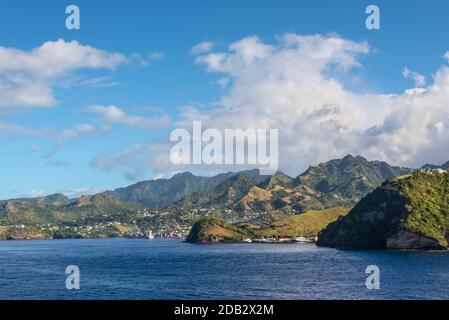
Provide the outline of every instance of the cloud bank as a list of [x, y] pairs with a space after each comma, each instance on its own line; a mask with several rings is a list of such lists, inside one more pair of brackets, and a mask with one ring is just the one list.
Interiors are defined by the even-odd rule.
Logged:
[[119, 124], [126, 125], [139, 128], [147, 129], [151, 129], [165, 127], [170, 124], [170, 117], [167, 115], [163, 115], [159, 117], [153, 117], [151, 118], [132, 115], [127, 114], [121, 109], [116, 106], [112, 105], [108, 106], [98, 105], [87, 107], [84, 111], [92, 113], [100, 114], [108, 124]]
[[[199, 45], [195, 62], [211, 73], [229, 80], [225, 94], [206, 111], [191, 107], [185, 108], [176, 126], [190, 128], [193, 120], [201, 120], [205, 127], [221, 129], [230, 128], [270, 128], [279, 130], [279, 158], [280, 170], [295, 176], [310, 165], [351, 153], [400, 165], [419, 166], [426, 162], [440, 163], [449, 160], [449, 66], [443, 65], [433, 74], [433, 83], [421, 88], [411, 88], [402, 93], [388, 94], [371, 94], [354, 92], [345, 88], [340, 77], [361, 66], [359, 57], [371, 52], [367, 42], [356, 42], [333, 35], [301, 35], [289, 33], [279, 37], [275, 43], [267, 43], [256, 37], [248, 37], [229, 45], [225, 50], [219, 51]], [[96, 159], [110, 168], [139, 163], [140, 167], [151, 166], [157, 175], [187, 169], [198, 172], [216, 169], [209, 167], [175, 167], [170, 164], [168, 143], [160, 142], [148, 147], [133, 148], [114, 158]], [[405, 76], [414, 79], [417, 85], [424, 86], [424, 79], [407, 69]], [[444, 59], [449, 60], [449, 52], [444, 54]]]
[[125, 55], [118, 53], [112, 53], [89, 46], [80, 44], [76, 41], [67, 42], [61, 39], [56, 41], [49, 41], [30, 51], [26, 51], [13, 48], [0, 47], [0, 110], [7, 108], [49, 106], [55, 105], [56, 101], [53, 92], [53, 87], [56, 81], [71, 71], [84, 68], [93, 69], [99, 69], [104, 68], [113, 70], [119, 65], [130, 61]]

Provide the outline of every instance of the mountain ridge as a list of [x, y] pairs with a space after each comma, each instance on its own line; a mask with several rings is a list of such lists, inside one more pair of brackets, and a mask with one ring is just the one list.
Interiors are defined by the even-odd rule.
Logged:
[[163, 208], [180, 199], [187, 194], [191, 193], [207, 191], [214, 187], [218, 184], [236, 174], [232, 172], [223, 173], [212, 177], [200, 177], [188, 172], [179, 173], [168, 179], [162, 179], [142, 181], [132, 185], [110, 191], [104, 191], [105, 194], [123, 201], [131, 202], [135, 202], [151, 209]]
[[[412, 169], [391, 166], [382, 161], [368, 161], [364, 157], [348, 155], [341, 159], [334, 159], [309, 168], [297, 177], [291, 177], [279, 172], [270, 176], [260, 175], [258, 169], [238, 172], [229, 172], [210, 177], [198, 177], [189, 172], [179, 173], [170, 178], [144, 181], [125, 187], [88, 196], [72, 199], [60, 194], [31, 199], [13, 199], [0, 201], [0, 224], [24, 223], [62, 223], [82, 219], [99, 219], [104, 220], [103, 216], [117, 217], [121, 214], [128, 216], [158, 216], [160, 210], [169, 213], [170, 221], [180, 221], [184, 224], [189, 222], [192, 216], [201, 217], [206, 212], [232, 222], [239, 221], [260, 221], [269, 222], [284, 216], [312, 210], [321, 210], [338, 206], [351, 207], [362, 197], [382, 183], [382, 179], [402, 175]], [[156, 223], [154, 218], [151, 223]]]

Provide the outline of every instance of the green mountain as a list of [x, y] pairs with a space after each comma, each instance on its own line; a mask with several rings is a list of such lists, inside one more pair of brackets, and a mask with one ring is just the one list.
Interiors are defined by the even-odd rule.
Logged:
[[10, 200], [0, 200], [0, 207], [4, 207], [9, 206], [16, 205], [22, 208], [26, 208], [36, 206], [34, 207], [43, 208], [61, 206], [71, 204], [72, 200], [62, 194], [58, 193], [59, 194], [55, 194], [43, 197], [31, 198], [22, 198]]
[[105, 193], [100, 193], [95, 195], [89, 196], [82, 196], [69, 204], [59, 209], [65, 212], [74, 213], [79, 217], [86, 216], [93, 216], [101, 214], [111, 214], [136, 210], [143, 207], [138, 204], [130, 202], [127, 202], [111, 197]]
[[15, 224], [40, 223], [44, 223], [58, 219], [58, 217], [64, 214], [56, 212], [60, 206], [61, 207], [70, 204], [71, 200], [62, 194], [56, 194], [51, 196], [28, 199], [17, 199], [0, 201], [0, 224], [6, 225]]
[[259, 187], [266, 190], [273, 190], [279, 188], [277, 187], [287, 188], [291, 187], [293, 180], [292, 178], [286, 175], [281, 172], [277, 172], [277, 173], [264, 180], [261, 184], [260, 182]]
[[[207, 215], [213, 215], [229, 222], [240, 222], [261, 224], [268, 224], [291, 215], [313, 210], [322, 210], [340, 206], [352, 208], [359, 199], [373, 190], [385, 179], [408, 172], [409, 169], [391, 166], [384, 162], [368, 161], [361, 157], [353, 157], [349, 155], [342, 159], [334, 160], [311, 167], [295, 179], [279, 172], [271, 176], [260, 175], [258, 170], [250, 170], [237, 173], [226, 173], [211, 177], [198, 177], [190, 173], [180, 173], [169, 179], [161, 179], [141, 182], [127, 187], [75, 199], [70, 199], [61, 194], [32, 199], [17, 199], [0, 201], [0, 226], [37, 226], [26, 232], [20, 229], [8, 228], [9, 237], [15, 238], [29, 232], [32, 237], [42, 237], [42, 230], [47, 230], [44, 236], [56, 236], [53, 226], [38, 227], [37, 225], [48, 224], [65, 225], [58, 229], [58, 236], [75, 236], [91, 237], [109, 234], [122, 234], [131, 230], [163, 230], [167, 232], [175, 231], [184, 234], [193, 222]], [[76, 229], [80, 226], [84, 226], [82, 231]], [[111, 222], [116, 226], [112, 229]], [[63, 230], [69, 225], [69, 230]]]
[[265, 211], [280, 210], [286, 213], [303, 212], [309, 210], [321, 210], [328, 208], [342, 206], [350, 207], [355, 205], [362, 197], [372, 191], [388, 178], [402, 175], [411, 171], [411, 169], [391, 166], [385, 162], [377, 161], [369, 161], [360, 156], [354, 157], [349, 155], [341, 159], [333, 160], [311, 167], [298, 177], [293, 179], [280, 173], [274, 175], [263, 183], [250, 189], [248, 193], [240, 199], [240, 209], [248, 211]]
[[171, 179], [160, 179], [147, 181], [143, 181], [127, 187], [105, 192], [106, 195], [124, 201], [137, 203], [148, 208], [163, 208], [181, 199], [188, 194], [209, 191], [225, 180], [236, 174], [231, 172], [217, 175], [213, 177], [201, 177], [193, 175], [189, 172], [176, 174]]
[[362, 199], [348, 215], [331, 224], [319, 234], [318, 245], [323, 246], [352, 249], [447, 249], [449, 236], [449, 173], [416, 173], [397, 178], [389, 179], [374, 191]]
[[128, 203], [107, 196], [104, 194], [99, 194], [92, 196], [83, 196], [77, 199], [71, 199], [61, 194], [55, 194], [50, 196], [28, 199], [16, 199], [0, 201], [0, 225], [6, 225], [25, 224], [27, 225], [49, 223], [64, 223], [89, 217], [94, 217], [104, 214], [116, 214], [122, 212], [127, 212], [140, 208], [138, 204]]
[[[225, 180], [210, 191], [197, 193], [188, 195], [176, 203], [177, 207], [192, 208], [199, 207], [212, 209], [220, 212], [220, 216], [226, 218], [222, 213], [226, 209], [239, 212], [246, 216], [250, 213], [267, 213], [275, 219], [284, 215], [304, 212], [310, 210], [320, 210], [339, 206], [352, 207], [364, 196], [372, 191], [388, 178], [403, 175], [412, 169], [391, 166], [385, 162], [377, 161], [369, 161], [360, 156], [354, 157], [349, 155], [341, 159], [336, 159], [311, 167], [296, 178], [292, 178], [280, 172], [268, 177], [258, 176], [253, 174], [242, 173]], [[236, 215], [232, 214], [229, 218], [234, 219]]]
[[367, 194], [372, 191], [388, 178], [404, 175], [412, 170], [411, 169], [391, 166], [385, 162], [377, 161], [370, 161], [360, 156], [353, 157], [352, 155], [348, 155], [341, 159], [332, 160], [314, 167], [310, 167], [307, 171], [297, 177], [296, 183], [299, 185], [305, 185], [319, 192], [324, 195], [330, 195], [336, 198], [343, 198], [348, 200], [354, 204]]
[[268, 176], [259, 175], [259, 170], [248, 170], [233, 175], [215, 186], [212, 190], [205, 192], [200, 192], [187, 195], [179, 201], [175, 203], [175, 206], [186, 208], [193, 207], [202, 207], [225, 206], [233, 206], [235, 202], [245, 195], [249, 191], [251, 187], [260, 183], [268, 178]]
[[251, 187], [238, 201], [236, 206], [240, 211], [267, 212], [283, 208], [290, 205], [298, 195], [298, 192], [293, 187], [293, 183], [294, 179], [282, 173], [278, 172], [258, 184]]
[[243, 228], [230, 224], [224, 221], [214, 217], [208, 217], [200, 220], [193, 225], [191, 230], [189, 234], [186, 239], [187, 242], [194, 243], [208, 243], [231, 242], [242, 241], [250, 236], [249, 232]]

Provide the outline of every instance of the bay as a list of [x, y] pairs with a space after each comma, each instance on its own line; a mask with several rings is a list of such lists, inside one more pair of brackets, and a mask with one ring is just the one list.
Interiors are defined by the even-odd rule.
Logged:
[[[105, 239], [75, 240], [23, 241], [0, 241], [0, 299], [292, 299], [449, 299], [449, 252], [366, 251], [345, 251], [317, 247], [313, 244], [257, 244], [253, 243], [208, 245], [195, 245], [176, 240]], [[365, 286], [366, 277], [365, 270], [368, 265], [377, 265], [380, 270], [380, 290], [368, 290]], [[80, 290], [68, 290], [65, 286], [66, 276], [65, 271], [68, 265], [77, 265], [80, 270]]]

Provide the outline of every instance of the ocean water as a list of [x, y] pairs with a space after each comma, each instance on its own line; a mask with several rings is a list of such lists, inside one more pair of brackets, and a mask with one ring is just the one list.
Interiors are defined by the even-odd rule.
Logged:
[[[5, 241], [0, 241], [0, 299], [449, 299], [449, 252], [358, 251], [343, 251], [317, 247], [312, 244], [245, 244], [197, 245], [185, 243], [179, 240], [152, 240], [103, 239], [99, 240]], [[368, 265], [377, 265], [380, 269], [380, 290], [368, 290], [365, 286], [366, 275], [365, 270]], [[80, 290], [67, 290], [65, 284], [67, 276], [65, 270], [68, 265], [77, 265], [80, 270]]]

